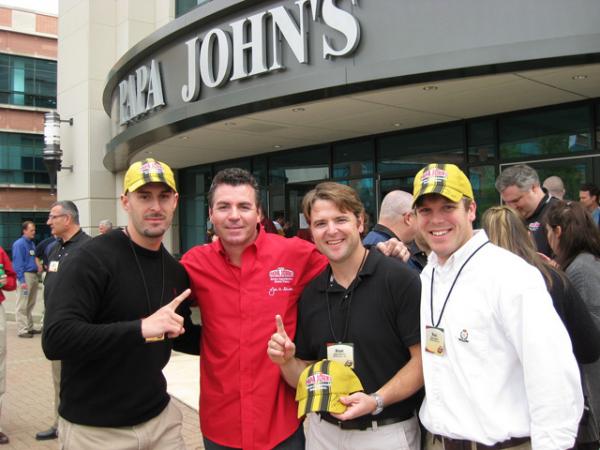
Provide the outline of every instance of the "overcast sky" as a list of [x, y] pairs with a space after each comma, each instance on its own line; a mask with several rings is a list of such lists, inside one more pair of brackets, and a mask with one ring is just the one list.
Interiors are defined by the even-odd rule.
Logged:
[[0, 0], [0, 6], [9, 6], [32, 10], [40, 12], [53, 14], [56, 15], [58, 14], [58, 0]]

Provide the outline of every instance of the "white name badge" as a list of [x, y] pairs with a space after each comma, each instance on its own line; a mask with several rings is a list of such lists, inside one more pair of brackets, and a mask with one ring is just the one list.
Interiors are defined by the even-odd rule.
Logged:
[[332, 361], [336, 361], [350, 368], [354, 368], [354, 352], [353, 343], [327, 343], [327, 359]]
[[426, 326], [426, 345], [425, 350], [428, 352], [438, 356], [443, 356], [445, 353], [445, 342], [444, 331], [443, 329], [430, 326]]
[[57, 272], [58, 270], [59, 265], [59, 261], [51, 261], [49, 265], [48, 270], [50, 272]]
[[35, 251], [33, 250], [29, 250], [30, 257], [31, 256], [35, 256]]

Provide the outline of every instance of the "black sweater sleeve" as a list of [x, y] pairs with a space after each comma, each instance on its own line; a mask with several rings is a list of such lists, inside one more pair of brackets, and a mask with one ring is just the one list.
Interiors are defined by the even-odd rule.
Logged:
[[551, 290], [551, 295], [556, 309], [564, 324], [571, 339], [574, 354], [579, 364], [588, 364], [596, 361], [600, 356], [600, 331], [596, 326], [585, 303], [572, 284], [565, 278], [561, 278], [557, 275], [553, 273], [553, 286]]
[[50, 296], [46, 301], [46, 307], [42, 343], [43, 351], [49, 360], [66, 360], [70, 359], [87, 360], [99, 359], [116, 352], [130, 352], [132, 346], [142, 346], [145, 342], [141, 333], [141, 319], [128, 320], [109, 323], [102, 323], [97, 319], [103, 307], [102, 300], [110, 281], [111, 273], [86, 247], [60, 265], [56, 283]]

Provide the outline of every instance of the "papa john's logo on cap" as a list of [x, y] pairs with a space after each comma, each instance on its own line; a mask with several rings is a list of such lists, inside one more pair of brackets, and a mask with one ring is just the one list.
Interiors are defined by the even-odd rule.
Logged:
[[427, 170], [423, 172], [421, 181], [423, 185], [442, 182], [448, 177], [448, 173], [444, 170], [439, 168], [433, 168]]
[[294, 271], [283, 267], [278, 267], [278, 268], [269, 272], [269, 275], [271, 282], [279, 284], [288, 284], [292, 282], [294, 278]]

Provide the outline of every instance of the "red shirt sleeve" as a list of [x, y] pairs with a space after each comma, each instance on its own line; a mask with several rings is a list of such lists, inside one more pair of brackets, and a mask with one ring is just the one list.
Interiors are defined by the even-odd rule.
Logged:
[[2, 288], [2, 290], [11, 291], [15, 290], [17, 286], [17, 282], [16, 273], [13, 268], [12, 264], [8, 256], [4, 250], [0, 246], [0, 263], [3, 264], [4, 270], [7, 276], [6, 284]]

